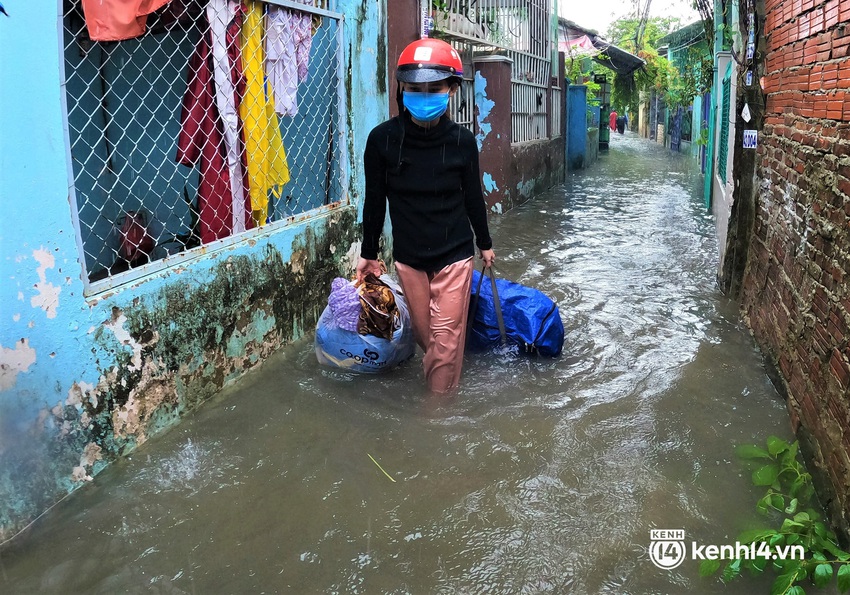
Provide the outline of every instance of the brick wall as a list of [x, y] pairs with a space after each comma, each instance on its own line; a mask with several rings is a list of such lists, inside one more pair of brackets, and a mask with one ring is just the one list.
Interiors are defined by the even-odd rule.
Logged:
[[850, 0], [766, 0], [764, 86], [766, 98], [764, 127], [760, 136], [756, 169], [757, 203], [742, 294], [742, 303], [746, 319], [769, 360], [775, 364], [781, 386], [787, 394], [792, 421], [803, 443], [809, 445], [812, 472], [821, 479], [822, 497], [834, 520], [846, 535], [850, 519], [850, 347], [847, 342], [850, 325]]

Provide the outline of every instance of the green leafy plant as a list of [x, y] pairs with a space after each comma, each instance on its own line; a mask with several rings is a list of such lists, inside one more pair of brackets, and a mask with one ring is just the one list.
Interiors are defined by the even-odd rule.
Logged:
[[[840, 592], [850, 591], [850, 555], [839, 547], [836, 535], [830, 531], [815, 508], [817, 504], [811, 476], [798, 457], [798, 441], [791, 444], [775, 436], [769, 436], [765, 449], [754, 445], [741, 445], [736, 448], [736, 455], [752, 466], [752, 483], [768, 489], [756, 504], [758, 511], [772, 520], [777, 528], [758, 529], [744, 532], [737, 538], [740, 544], [758, 544], [759, 554], [751, 559], [737, 558], [726, 563], [721, 576], [725, 583], [739, 576], [745, 569], [757, 574], [770, 570], [777, 574], [771, 589], [771, 595], [805, 595], [802, 583], [809, 578], [816, 587], [825, 587], [835, 578]], [[707, 577], [718, 571], [722, 564], [720, 560], [704, 560], [700, 566], [700, 574]], [[782, 547], [786, 553], [794, 547], [806, 556], [785, 556], [769, 555]]]

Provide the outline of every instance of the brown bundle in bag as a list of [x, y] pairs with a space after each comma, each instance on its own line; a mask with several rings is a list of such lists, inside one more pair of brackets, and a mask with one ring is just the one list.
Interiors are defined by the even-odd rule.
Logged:
[[394, 331], [397, 327], [399, 313], [392, 289], [372, 274], [368, 274], [357, 286], [362, 308], [358, 323], [358, 333], [374, 335], [392, 341]]

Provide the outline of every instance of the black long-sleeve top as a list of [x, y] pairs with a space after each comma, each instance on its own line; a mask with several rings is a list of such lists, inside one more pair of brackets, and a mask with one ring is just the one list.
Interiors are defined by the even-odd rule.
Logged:
[[445, 116], [432, 128], [426, 129], [414, 124], [406, 112], [375, 127], [369, 135], [364, 153], [365, 189], [361, 258], [376, 260], [388, 202], [393, 234], [393, 255], [396, 261], [420, 270], [435, 272], [450, 264], [474, 255], [473, 232], [478, 249], [491, 249], [492, 243], [488, 229], [486, 208], [481, 189], [478, 148], [473, 134]]

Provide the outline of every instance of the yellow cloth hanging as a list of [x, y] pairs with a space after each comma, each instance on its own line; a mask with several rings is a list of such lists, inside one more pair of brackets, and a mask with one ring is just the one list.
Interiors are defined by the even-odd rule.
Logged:
[[265, 82], [264, 69], [265, 58], [263, 44], [263, 5], [257, 0], [246, 0], [246, 9], [241, 32], [241, 43], [243, 67], [245, 78], [245, 96], [241, 102], [239, 110], [243, 124], [249, 181], [249, 191], [253, 218], [258, 225], [265, 224], [268, 214], [269, 191], [273, 190], [276, 197], [280, 197], [282, 186], [291, 180], [277, 115], [274, 110], [274, 100], [271, 87]]

